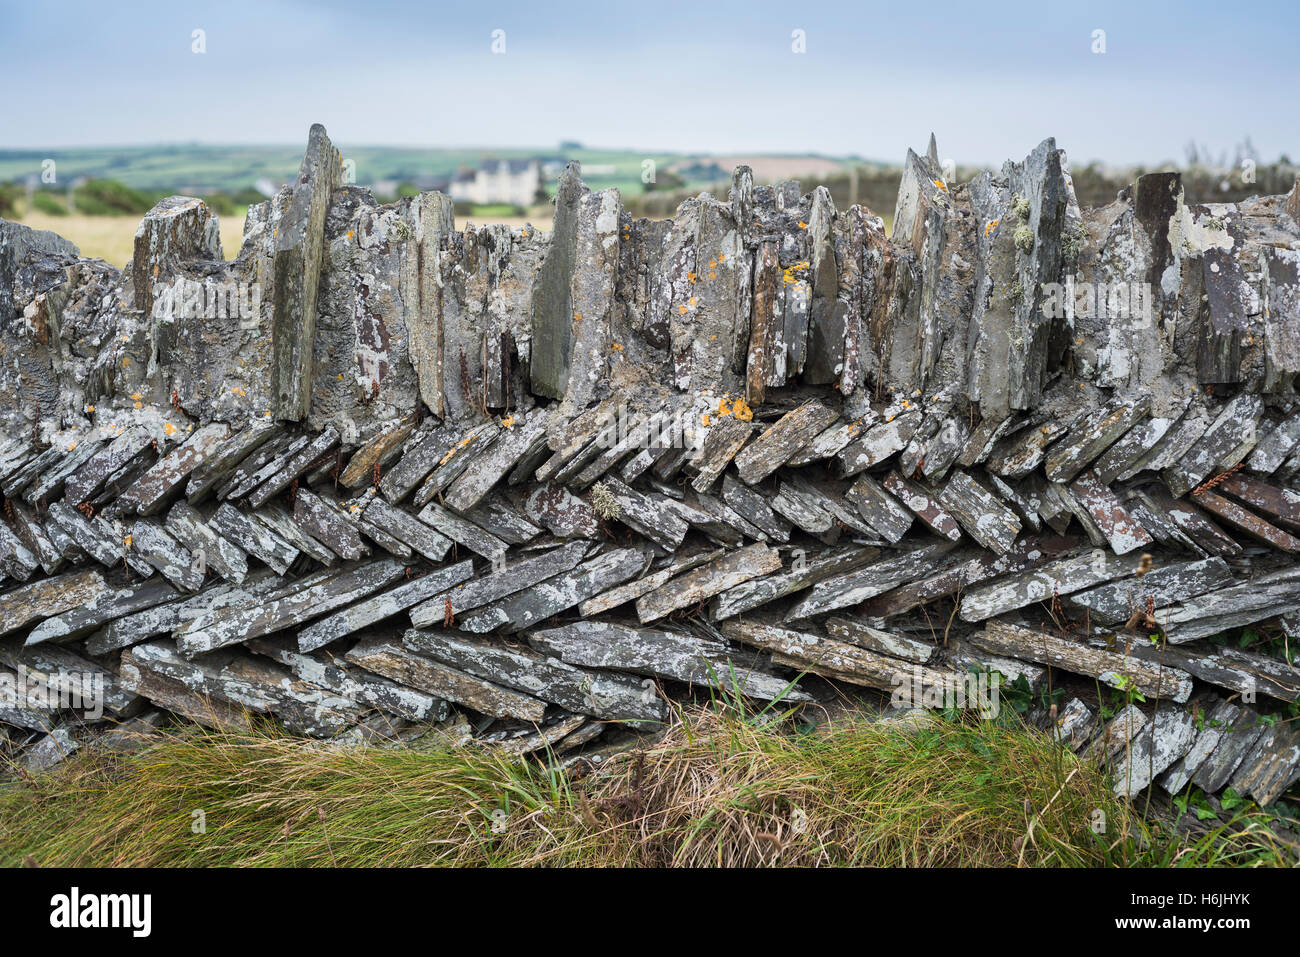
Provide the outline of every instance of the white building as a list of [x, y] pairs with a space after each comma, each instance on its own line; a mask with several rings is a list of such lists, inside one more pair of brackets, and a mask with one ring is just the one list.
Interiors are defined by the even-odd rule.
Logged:
[[541, 163], [535, 159], [521, 160], [492, 160], [483, 162], [477, 170], [459, 172], [448, 185], [449, 194], [453, 201], [471, 203], [476, 205], [507, 204], [525, 207], [532, 205], [541, 183]]

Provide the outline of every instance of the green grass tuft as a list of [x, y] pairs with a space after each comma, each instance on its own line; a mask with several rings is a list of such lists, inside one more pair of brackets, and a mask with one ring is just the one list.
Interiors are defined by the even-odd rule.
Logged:
[[[482, 747], [437, 751], [325, 746], [262, 729], [250, 734], [186, 729], [134, 754], [81, 753], [52, 774], [14, 778], [0, 786], [0, 864], [203, 866], [587, 865], [620, 866], [906, 865], [911, 866], [1140, 866], [1291, 863], [1294, 855], [1246, 816], [1194, 840], [1140, 818], [1134, 808], [1113, 796], [1101, 771], [1063, 751], [1042, 734], [975, 721], [928, 720], [917, 727], [845, 719], [811, 732], [742, 716], [732, 707], [678, 713], [666, 736], [645, 750], [625, 754], [584, 777]], [[1093, 832], [1099, 811], [1105, 817], [1104, 835]], [[194, 833], [201, 817], [207, 833]]]

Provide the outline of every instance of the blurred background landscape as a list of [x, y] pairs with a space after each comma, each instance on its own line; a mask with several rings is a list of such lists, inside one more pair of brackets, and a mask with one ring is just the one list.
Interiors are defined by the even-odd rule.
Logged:
[[[825, 184], [840, 210], [859, 202], [890, 222], [901, 176], [899, 163], [849, 156], [761, 154], [697, 155], [597, 149], [569, 140], [549, 148], [427, 149], [404, 147], [343, 147], [345, 163], [357, 186], [369, 187], [382, 204], [434, 188], [453, 196], [458, 224], [498, 222], [549, 230], [555, 182], [567, 161], [580, 162], [585, 182], [594, 190], [616, 187], [633, 215], [665, 219], [686, 198], [706, 190], [724, 198], [735, 166], [750, 165], [759, 184], [798, 179], [805, 192]], [[296, 176], [302, 147], [193, 144], [45, 150], [0, 150], [0, 217], [57, 232], [76, 243], [84, 255], [102, 258], [121, 268], [130, 259], [133, 237], [140, 218], [160, 199], [175, 194], [201, 196], [220, 217], [223, 252], [229, 260], [238, 255], [247, 207], [264, 201]], [[1182, 169], [1188, 202], [1231, 202], [1256, 194], [1286, 193], [1295, 181], [1297, 168], [1286, 154], [1266, 163], [1246, 137], [1232, 150], [1218, 154], [1189, 143], [1181, 160], [1150, 167], [1092, 163], [1071, 169], [1079, 202], [1087, 207], [1105, 204], [1140, 174], [1156, 169]], [[956, 182], [967, 182], [980, 167], [957, 165]], [[44, 163], [55, 163], [55, 183], [43, 182]]]

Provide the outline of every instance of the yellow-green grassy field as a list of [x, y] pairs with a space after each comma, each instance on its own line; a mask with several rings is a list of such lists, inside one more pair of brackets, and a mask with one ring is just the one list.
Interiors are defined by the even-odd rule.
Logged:
[[[133, 240], [140, 221], [133, 216], [93, 216], [74, 214], [59, 216], [32, 210], [25, 212], [17, 221], [37, 229], [53, 231], [75, 243], [83, 256], [103, 259], [120, 269], [132, 258]], [[245, 217], [237, 215], [220, 218], [220, 231], [224, 257], [229, 261], [239, 254]], [[502, 223], [516, 228], [529, 223], [543, 232], [551, 229], [550, 215], [547, 211], [528, 218], [469, 216], [456, 224], [461, 229], [468, 222], [481, 225], [488, 223]]]
[[[79, 214], [53, 215], [32, 210], [22, 215], [18, 221], [33, 228], [52, 231], [75, 243], [83, 256], [103, 259], [121, 269], [132, 257], [133, 239], [140, 220], [131, 216], [91, 216]], [[233, 259], [238, 253], [243, 230], [243, 216], [221, 218], [219, 226], [225, 259]]]

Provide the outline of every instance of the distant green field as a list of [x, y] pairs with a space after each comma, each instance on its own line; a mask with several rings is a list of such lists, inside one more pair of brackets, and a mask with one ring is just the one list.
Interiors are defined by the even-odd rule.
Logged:
[[[296, 175], [304, 146], [223, 146], [194, 144], [138, 147], [118, 147], [39, 150], [0, 150], [0, 183], [22, 181], [41, 174], [44, 160], [55, 160], [56, 189], [83, 178], [112, 180], [139, 190], [162, 190], [187, 193], [238, 192], [265, 178], [280, 184]], [[345, 159], [355, 163], [356, 184], [398, 183], [450, 176], [463, 167], [474, 167], [488, 158], [510, 159], [577, 160], [583, 165], [585, 182], [594, 189], [617, 187], [626, 198], [645, 192], [642, 180], [643, 162], [653, 160], [659, 172], [672, 164], [702, 158], [685, 154], [603, 150], [580, 147], [461, 148], [451, 149], [375, 147], [339, 145]], [[685, 187], [703, 187], [709, 179], [686, 178]], [[546, 184], [553, 193], [554, 180]]]
[[[173, 145], [169, 146], [14, 151], [0, 150], [0, 182], [19, 181], [41, 173], [44, 160], [54, 159], [58, 185], [82, 178], [111, 179], [137, 189], [161, 189], [187, 192], [217, 190], [232, 192], [251, 186], [263, 177], [281, 183], [296, 175], [303, 147]], [[628, 196], [642, 192], [641, 173], [643, 160], [650, 159], [661, 165], [683, 157], [660, 153], [651, 154], [580, 149], [537, 148], [436, 150], [381, 147], [342, 148], [344, 158], [355, 163], [356, 184], [368, 186], [383, 181], [402, 182], [450, 176], [463, 166], [476, 166], [486, 158], [532, 158], [578, 160], [586, 168], [615, 167], [612, 173], [597, 172], [583, 177], [594, 188], [617, 187]]]

